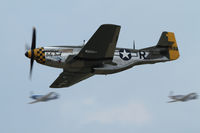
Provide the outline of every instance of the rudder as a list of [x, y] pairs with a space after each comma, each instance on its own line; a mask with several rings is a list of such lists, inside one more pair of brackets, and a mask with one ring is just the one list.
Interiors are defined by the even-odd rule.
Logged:
[[178, 59], [180, 55], [179, 54], [178, 48], [174, 33], [172, 32], [163, 32], [157, 45], [157, 47], [167, 47], [168, 49], [169, 54], [169, 58], [170, 60], [174, 60]]

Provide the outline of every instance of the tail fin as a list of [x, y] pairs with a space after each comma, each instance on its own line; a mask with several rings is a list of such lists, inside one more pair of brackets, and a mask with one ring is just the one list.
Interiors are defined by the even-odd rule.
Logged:
[[179, 54], [178, 47], [176, 41], [175, 36], [173, 32], [163, 32], [157, 45], [157, 47], [167, 47], [168, 49], [169, 55], [169, 59], [171, 60], [175, 60], [179, 58]]

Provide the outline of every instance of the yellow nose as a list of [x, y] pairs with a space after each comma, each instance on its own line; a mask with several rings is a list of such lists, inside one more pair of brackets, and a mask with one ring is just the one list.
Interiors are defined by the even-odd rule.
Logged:
[[43, 47], [39, 48], [37, 48], [32, 50], [28, 50], [25, 54], [25, 56], [29, 58], [33, 58], [35, 60], [40, 63], [45, 63], [46, 59], [45, 61], [45, 52]]
[[32, 54], [31, 50], [28, 50], [25, 54], [26, 57], [31, 58]]

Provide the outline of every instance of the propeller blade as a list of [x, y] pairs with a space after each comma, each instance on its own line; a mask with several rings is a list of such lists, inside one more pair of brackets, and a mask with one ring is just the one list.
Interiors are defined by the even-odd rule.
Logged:
[[32, 41], [31, 50], [35, 49], [36, 45], [36, 30], [34, 26], [33, 30]]
[[34, 62], [34, 58], [32, 57], [31, 56], [30, 66], [30, 70], [29, 77], [31, 80], [32, 76], [32, 71]]
[[31, 80], [33, 67], [34, 61], [34, 50], [36, 47], [36, 30], [34, 26], [33, 29], [32, 39], [31, 50], [31, 55], [30, 68], [30, 76], [29, 74], [30, 78]]
[[[30, 68], [29, 77], [31, 80], [33, 67], [34, 61], [34, 50], [36, 47], [36, 31], [35, 27], [33, 27], [32, 40], [31, 49], [26, 43], [25, 46], [26, 51], [25, 56], [28, 56], [26, 57], [30, 58]], [[32, 53], [29, 53], [29, 49], [31, 52]]]

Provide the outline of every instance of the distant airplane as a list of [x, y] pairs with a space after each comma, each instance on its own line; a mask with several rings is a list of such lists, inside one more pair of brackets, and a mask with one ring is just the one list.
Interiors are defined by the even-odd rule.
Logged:
[[31, 98], [35, 100], [35, 101], [28, 103], [31, 104], [39, 102], [45, 102], [51, 100], [58, 99], [59, 97], [59, 95], [58, 94], [54, 92], [51, 92], [45, 95], [33, 95], [33, 94], [29, 97]]
[[185, 102], [185, 101], [197, 99], [198, 97], [197, 93], [190, 93], [186, 95], [173, 95], [173, 92], [170, 92], [169, 98], [173, 99], [173, 100], [168, 102], [168, 103], [182, 101], [180, 102]]

